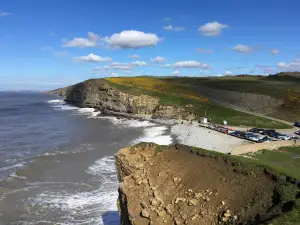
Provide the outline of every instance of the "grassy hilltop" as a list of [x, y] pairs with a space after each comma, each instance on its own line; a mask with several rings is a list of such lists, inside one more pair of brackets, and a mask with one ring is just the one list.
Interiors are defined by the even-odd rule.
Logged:
[[288, 128], [289, 126], [283, 123], [260, 117], [239, 111], [233, 109], [214, 102], [199, 91], [202, 86], [209, 87], [220, 90], [224, 90], [224, 94], [228, 90], [233, 91], [260, 94], [274, 97], [275, 98], [283, 99], [284, 103], [272, 116], [276, 118], [285, 119], [288, 121], [293, 121], [297, 119], [297, 109], [300, 105], [300, 97], [297, 97], [300, 92], [300, 79], [296, 78], [272, 76], [273, 77], [251, 76], [236, 76], [232, 77], [222, 77], [200, 78], [186, 77], [182, 78], [178, 77], [131, 77], [105, 78], [109, 85], [125, 92], [136, 95], [144, 94], [159, 97], [161, 104], [167, 104], [185, 107], [191, 104], [194, 106], [188, 109], [197, 113], [201, 116], [207, 115], [215, 123], [220, 123], [226, 119], [230, 125], [252, 126], [270, 128]]

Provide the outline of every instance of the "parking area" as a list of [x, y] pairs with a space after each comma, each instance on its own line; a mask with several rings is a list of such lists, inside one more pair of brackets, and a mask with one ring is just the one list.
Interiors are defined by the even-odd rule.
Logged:
[[267, 129], [253, 128], [246, 131], [244, 130], [232, 129], [227, 127], [211, 124], [213, 125], [208, 125], [207, 128], [213, 130], [239, 138], [258, 143], [269, 142], [281, 140], [296, 140], [300, 139], [300, 131], [297, 131], [292, 134], [287, 134], [273, 130]]

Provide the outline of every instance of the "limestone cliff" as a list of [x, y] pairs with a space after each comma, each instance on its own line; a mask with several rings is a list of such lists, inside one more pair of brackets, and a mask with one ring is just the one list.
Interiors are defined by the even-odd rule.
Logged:
[[66, 92], [69, 87], [63, 87], [65, 88], [60, 88], [47, 92], [49, 94], [54, 94], [60, 96], [66, 96]]
[[139, 95], [133, 95], [119, 90], [115, 88], [110, 86], [105, 80], [101, 79], [97, 79], [93, 80], [89, 80], [69, 87], [62, 91], [55, 91], [58, 92], [62, 92], [65, 96], [65, 100], [70, 103], [78, 105], [80, 107], [90, 107], [98, 109], [105, 112], [116, 113], [124, 113], [134, 115], [149, 115], [158, 118], [156, 117], [172, 118], [176, 119], [180, 118], [189, 119], [195, 119], [196, 115], [188, 111], [187, 109], [169, 105], [160, 105], [159, 98], [143, 94]]
[[[198, 224], [204, 225], [221, 224], [265, 224], [282, 213], [282, 203], [276, 191], [280, 185], [285, 185], [284, 182], [280, 184], [261, 167], [249, 167], [234, 160], [229, 156], [180, 145], [170, 146], [160, 146], [150, 143], [142, 143], [132, 147], [121, 149], [116, 155], [116, 164], [120, 181], [118, 207], [120, 212], [122, 225]], [[294, 185], [296, 192], [298, 191], [298, 187]]]

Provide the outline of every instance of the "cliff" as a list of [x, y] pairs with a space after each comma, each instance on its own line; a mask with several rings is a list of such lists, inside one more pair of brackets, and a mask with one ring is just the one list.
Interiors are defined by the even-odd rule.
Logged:
[[88, 80], [84, 82], [71, 86], [63, 90], [56, 91], [65, 95], [65, 101], [69, 103], [74, 104], [80, 107], [89, 107], [98, 109], [106, 113], [115, 113], [134, 115], [147, 115], [155, 117], [161, 117], [179, 119], [179, 118], [190, 119], [195, 119], [197, 115], [193, 113], [184, 108], [173, 105], [161, 105], [159, 98], [144, 94], [134, 95], [121, 91], [114, 87], [110, 86], [108, 82], [102, 79], [96, 79], [94, 80]]
[[52, 94], [60, 96], [66, 96], [67, 89], [70, 87], [62, 87], [64, 88], [60, 88], [46, 92], [46, 94]]
[[294, 224], [291, 218], [290, 223], [276, 223], [276, 220], [286, 213], [291, 212], [295, 207], [299, 190], [296, 182], [289, 179], [285, 180], [285, 176], [278, 176], [263, 167], [246, 163], [236, 157], [203, 150], [180, 145], [170, 146], [159, 146], [152, 143], [148, 144], [142, 143], [135, 146], [122, 149], [116, 154], [116, 162], [120, 183], [118, 204], [122, 225], [175, 224], [267, 224], [274, 222], [273, 224]]

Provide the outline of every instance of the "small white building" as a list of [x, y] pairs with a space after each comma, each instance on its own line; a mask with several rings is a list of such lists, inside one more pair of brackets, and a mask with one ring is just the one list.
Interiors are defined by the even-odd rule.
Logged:
[[208, 122], [208, 118], [204, 117], [203, 117], [201, 118], [200, 119], [200, 123], [207, 124]]

